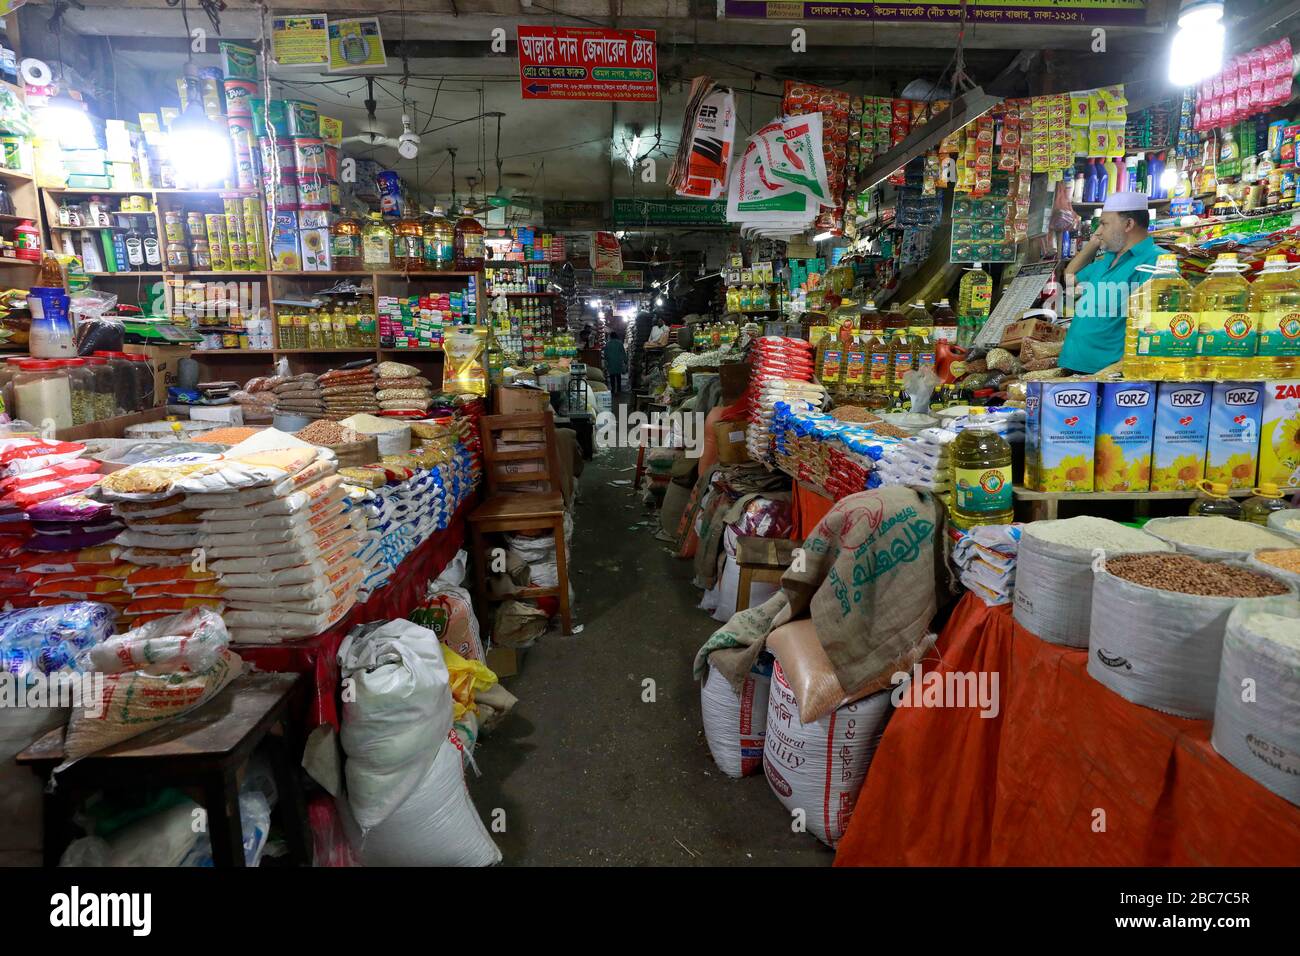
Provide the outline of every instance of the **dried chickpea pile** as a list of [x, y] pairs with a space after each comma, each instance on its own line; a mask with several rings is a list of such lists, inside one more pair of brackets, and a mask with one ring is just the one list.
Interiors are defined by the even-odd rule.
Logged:
[[352, 429], [327, 419], [318, 419], [295, 433], [298, 438], [313, 444], [328, 447], [354, 443], [361, 440], [360, 436]]
[[1115, 576], [1139, 585], [1169, 591], [1203, 596], [1252, 598], [1287, 594], [1290, 590], [1283, 583], [1262, 573], [1217, 563], [1203, 561], [1187, 555], [1171, 554], [1132, 554], [1108, 559], [1105, 569]]

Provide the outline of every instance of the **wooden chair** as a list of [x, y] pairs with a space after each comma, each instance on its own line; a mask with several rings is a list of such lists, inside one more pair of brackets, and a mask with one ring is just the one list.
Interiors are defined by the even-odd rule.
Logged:
[[[491, 533], [551, 530], [556, 546], [557, 587], [529, 587], [516, 592], [518, 598], [558, 597], [563, 634], [572, 634], [572, 626], [564, 535], [565, 508], [561, 488], [559, 460], [553, 418], [545, 413], [483, 416], [480, 423], [488, 498], [469, 515], [476, 589], [481, 621], [486, 621], [487, 593], [485, 535]], [[532, 436], [526, 441], [542, 444], [543, 448], [499, 450], [498, 444], [505, 432], [522, 432]], [[537, 462], [541, 469], [511, 473], [507, 469], [516, 462]], [[546, 483], [548, 491], [514, 490], [519, 484]]]

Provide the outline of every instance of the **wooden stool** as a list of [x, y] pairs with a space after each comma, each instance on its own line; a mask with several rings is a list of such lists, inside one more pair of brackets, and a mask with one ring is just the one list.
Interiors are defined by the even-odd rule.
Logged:
[[[44, 799], [44, 864], [55, 867], [71, 839], [69, 827], [75, 795], [100, 790], [131, 790], [167, 786], [195, 789], [205, 809], [215, 867], [245, 867], [237, 774], [263, 740], [268, 744], [278, 797], [274, 811], [289, 846], [292, 861], [311, 866], [312, 856], [306, 809], [297, 768], [302, 751], [290, 737], [292, 730], [286, 716], [299, 673], [244, 673], [199, 709], [78, 761], [57, 775], [52, 793], [48, 786], [51, 773], [65, 759], [63, 727], [52, 730], [16, 756], [17, 764], [30, 766], [47, 785]], [[277, 723], [284, 727], [284, 738], [268, 734]]]
[[779, 583], [784, 572], [790, 565], [793, 559], [793, 551], [800, 543], [784, 538], [768, 538], [752, 536], [742, 536], [737, 539], [736, 558], [739, 571], [736, 612], [749, 608], [750, 588], [754, 582]]

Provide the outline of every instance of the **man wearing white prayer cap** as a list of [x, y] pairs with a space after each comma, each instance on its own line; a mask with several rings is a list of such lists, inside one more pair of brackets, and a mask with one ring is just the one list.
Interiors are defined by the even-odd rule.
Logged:
[[1154, 265], [1161, 250], [1148, 235], [1149, 218], [1147, 194], [1138, 192], [1116, 192], [1108, 197], [1102, 207], [1100, 226], [1065, 268], [1067, 291], [1073, 283], [1075, 289], [1074, 314], [1059, 360], [1060, 367], [1074, 371], [1091, 374], [1121, 359], [1123, 355], [1128, 295], [1151, 276], [1150, 269], [1139, 268]]

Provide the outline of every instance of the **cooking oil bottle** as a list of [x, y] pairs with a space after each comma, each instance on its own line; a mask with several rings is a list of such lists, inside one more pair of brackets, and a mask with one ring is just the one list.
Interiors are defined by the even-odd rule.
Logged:
[[870, 340], [870, 333], [853, 330], [842, 330], [841, 334], [844, 345], [844, 371], [842, 400], [861, 405], [865, 397], [868, 385], [868, 347]]
[[1271, 255], [1266, 258], [1264, 269], [1250, 286], [1249, 306], [1259, 333], [1257, 356], [1250, 378], [1265, 380], [1288, 379], [1300, 372], [1300, 276], [1293, 272], [1285, 255]]
[[1261, 483], [1260, 487], [1254, 488], [1254, 495], [1242, 504], [1240, 516], [1241, 520], [1267, 526], [1268, 518], [1273, 512], [1287, 509], [1288, 505], [1277, 485], [1273, 483]]
[[905, 313], [908, 324], [908, 331], [913, 347], [913, 368], [928, 367], [933, 370], [935, 366], [935, 355], [933, 339], [934, 329], [934, 321], [923, 300], [917, 300]]
[[865, 329], [865, 340], [864, 345], [868, 364], [866, 389], [872, 396], [883, 396], [888, 392], [891, 373], [888, 337], [885, 332], [885, 319], [877, 310], [874, 303], [870, 300], [865, 304], [862, 321]]
[[[958, 314], [981, 320], [987, 317], [991, 308], [993, 285], [991, 276], [982, 267], [982, 263], [975, 262], [972, 269], [965, 272], [959, 283]], [[981, 325], [983, 321], [976, 321], [975, 326]]]
[[818, 346], [816, 361], [818, 380], [827, 391], [837, 396], [840, 390], [844, 369], [844, 355], [838, 326], [832, 325]]
[[888, 387], [891, 392], [901, 388], [904, 376], [912, 369], [913, 348], [905, 316], [891, 309], [885, 319], [885, 329], [889, 337], [887, 350], [889, 369]]
[[1129, 295], [1123, 366], [1124, 377], [1133, 380], [1171, 380], [1184, 381], [1193, 378], [1197, 358], [1198, 324], [1192, 308], [1192, 287], [1179, 274], [1176, 255], [1159, 255], [1153, 275]]
[[1236, 253], [1221, 253], [1205, 278], [1193, 294], [1193, 309], [1198, 317], [1198, 352], [1194, 377], [1202, 379], [1232, 380], [1249, 379], [1252, 371], [1258, 336], [1249, 307], [1249, 285], [1241, 273]]
[[1207, 479], [1202, 479], [1195, 484], [1199, 492], [1189, 509], [1189, 514], [1193, 516], [1210, 516], [1219, 515], [1235, 519], [1241, 518], [1241, 505], [1228, 494], [1228, 487], [1227, 483], [1212, 482]]
[[977, 525], [1008, 524], [1014, 520], [1012, 496], [1012, 455], [1009, 443], [990, 427], [984, 427], [981, 422], [983, 409], [973, 408], [970, 414], [970, 423], [953, 443], [954, 488], [953, 509], [954, 524], [959, 528], [966, 529]]

